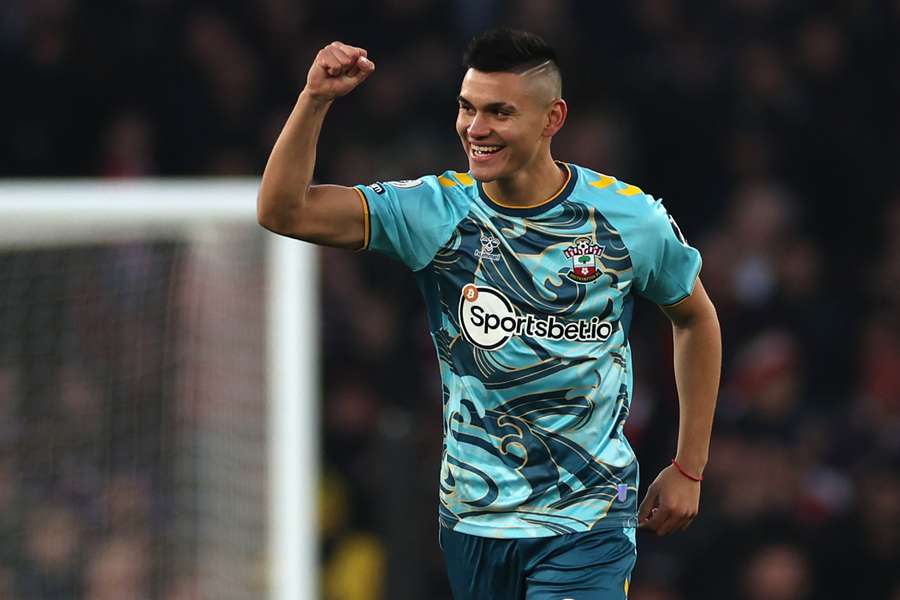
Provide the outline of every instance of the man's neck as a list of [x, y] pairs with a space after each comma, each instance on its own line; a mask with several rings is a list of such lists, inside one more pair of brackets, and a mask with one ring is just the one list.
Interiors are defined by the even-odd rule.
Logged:
[[484, 184], [483, 188], [488, 195], [497, 202], [504, 205], [516, 207], [527, 207], [539, 204], [548, 199], [561, 190], [567, 176], [553, 160], [549, 155], [538, 164], [528, 169], [522, 169], [509, 178], [499, 179]]

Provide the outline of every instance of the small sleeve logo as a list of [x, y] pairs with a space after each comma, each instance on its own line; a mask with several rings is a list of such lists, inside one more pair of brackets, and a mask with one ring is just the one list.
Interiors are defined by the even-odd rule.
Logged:
[[392, 186], [396, 188], [403, 189], [413, 188], [421, 185], [425, 182], [420, 178], [416, 178], [418, 179], [404, 180], [388, 181], [387, 184]]

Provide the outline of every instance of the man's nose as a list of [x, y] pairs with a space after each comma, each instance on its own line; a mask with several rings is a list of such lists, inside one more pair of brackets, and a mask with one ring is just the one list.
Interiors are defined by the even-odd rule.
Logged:
[[469, 126], [468, 125], [467, 131], [468, 135], [473, 138], [483, 138], [490, 134], [490, 130], [485, 119], [481, 114], [476, 114]]

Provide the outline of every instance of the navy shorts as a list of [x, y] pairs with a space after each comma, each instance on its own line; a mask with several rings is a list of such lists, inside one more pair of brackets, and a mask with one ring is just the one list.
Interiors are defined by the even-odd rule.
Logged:
[[440, 526], [439, 539], [444, 555], [454, 600], [624, 600], [627, 596], [630, 579], [636, 560], [635, 528], [620, 528], [539, 538], [505, 539], [486, 538], [464, 534]]

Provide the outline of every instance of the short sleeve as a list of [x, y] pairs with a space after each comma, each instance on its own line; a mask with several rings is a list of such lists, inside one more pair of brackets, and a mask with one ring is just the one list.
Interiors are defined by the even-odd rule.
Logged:
[[656, 304], [664, 306], [677, 303], [691, 294], [701, 267], [701, 257], [698, 250], [689, 245], [675, 221], [665, 208], [661, 200], [654, 200], [650, 195], [645, 195], [644, 200], [647, 204], [647, 211], [641, 211], [643, 216], [642, 222], [632, 234], [631, 249], [632, 254], [636, 280], [636, 291]]
[[415, 271], [419, 270], [428, 265], [442, 244], [446, 242], [459, 219], [453, 202], [446, 196], [437, 176], [427, 176], [417, 179], [359, 185], [354, 188], [359, 192], [366, 214], [365, 248], [379, 252], [401, 261]]

